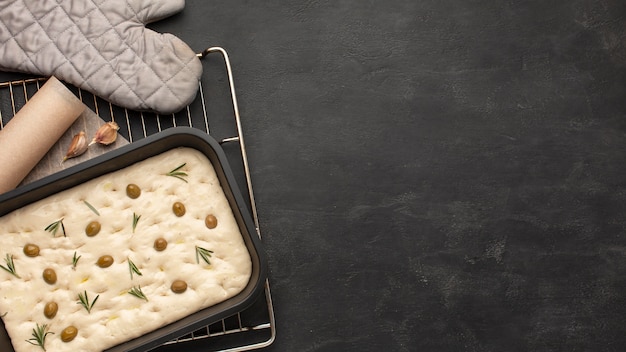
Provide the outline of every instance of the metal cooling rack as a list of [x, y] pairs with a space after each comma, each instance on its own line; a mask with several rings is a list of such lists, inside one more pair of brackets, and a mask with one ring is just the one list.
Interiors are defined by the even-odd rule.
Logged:
[[[221, 55], [225, 65], [205, 65], [205, 73], [199, 85], [198, 95], [192, 103], [180, 112], [169, 115], [162, 115], [132, 111], [118, 107], [81, 89], [74, 89], [77, 96], [98, 115], [105, 121], [115, 121], [120, 127], [119, 133], [131, 143], [153, 134], [175, 126], [189, 126], [206, 132], [220, 142], [227, 156], [240, 188], [247, 191], [247, 204], [252, 215], [258, 235], [261, 236], [258, 217], [252, 185], [230, 60], [227, 52], [221, 47], [211, 47], [198, 54], [199, 58], [208, 60]], [[234, 315], [168, 342], [152, 351], [154, 352], [187, 351], [207, 352], [220, 351], [246, 351], [267, 347], [273, 343], [276, 333], [272, 300], [268, 281], [266, 281], [264, 293], [252, 306]], [[22, 80], [0, 83], [0, 130], [4, 126], [38, 89], [45, 82], [46, 78], [32, 78]]]

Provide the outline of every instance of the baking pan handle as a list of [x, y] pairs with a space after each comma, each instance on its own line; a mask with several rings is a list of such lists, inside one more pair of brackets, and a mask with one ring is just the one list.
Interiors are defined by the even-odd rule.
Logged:
[[[231, 141], [236, 141], [243, 137], [242, 136], [241, 124], [239, 123], [240, 119], [239, 111], [235, 88], [234, 83], [232, 67], [230, 61], [228, 54], [224, 48], [218, 47], [209, 47], [196, 55], [201, 59], [206, 57], [212, 53], [219, 53], [223, 56], [226, 67], [231, 97], [234, 112], [237, 123], [238, 136], [236, 137], [228, 138], [221, 141], [220, 140], [220, 144]], [[246, 157], [244, 149], [244, 160]]]
[[[204, 58], [213, 53], [220, 53], [224, 60], [227, 72], [233, 110], [235, 116], [237, 131], [237, 136], [223, 139], [218, 142], [221, 144], [228, 142], [239, 142], [242, 156], [242, 161], [244, 169], [246, 175], [250, 175], [250, 171], [247, 154], [243, 137], [243, 133], [234, 82], [232, 68], [228, 54], [226, 50], [220, 47], [210, 47], [197, 54], [200, 59]], [[250, 177], [246, 178], [249, 197], [252, 203], [252, 207], [253, 217], [258, 235], [261, 236], [253, 191]]]

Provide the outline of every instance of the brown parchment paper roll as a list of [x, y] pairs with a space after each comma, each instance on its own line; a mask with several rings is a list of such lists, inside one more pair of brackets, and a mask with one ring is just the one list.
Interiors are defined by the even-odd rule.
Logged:
[[86, 107], [65, 85], [52, 76], [28, 101], [15, 115], [0, 132], [0, 194], [15, 188], [33, 168], [46, 154], [49, 150], [73, 123]]

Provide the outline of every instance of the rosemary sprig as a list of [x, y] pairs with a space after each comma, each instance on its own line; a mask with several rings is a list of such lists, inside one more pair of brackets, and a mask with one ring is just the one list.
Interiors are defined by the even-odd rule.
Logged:
[[132, 261], [129, 257], [128, 260], [129, 268], [131, 280], [133, 279], [133, 273], [137, 274], [137, 275], [141, 276], [143, 275], [139, 269], [137, 267]]
[[4, 259], [7, 265], [6, 267], [2, 265], [0, 265], [0, 269], [1, 268], [18, 278], [20, 278], [16, 271], [12, 255], [6, 254], [6, 258]]
[[66, 233], [63, 222], [63, 218], [60, 219], [48, 225], [45, 229], [45, 231], [51, 232], [55, 237], [59, 228], [61, 228], [64, 237], [66, 237]]
[[47, 323], [40, 326], [37, 322], [36, 327], [37, 328], [33, 328], [33, 330], [32, 334], [33, 338], [25, 341], [36, 346], [40, 346], [45, 352], [46, 350], [45, 345], [45, 341], [48, 334], [55, 334], [52, 332], [50, 332], [49, 333]]
[[134, 286], [127, 292], [130, 294], [138, 298], [143, 299], [146, 301], [148, 301], [148, 299], [142, 291], [140, 286]]
[[187, 164], [185, 162], [177, 167], [166, 174], [168, 176], [176, 177], [177, 178], [187, 183], [188, 181], [183, 177], [187, 177], [189, 175], [188, 174], [179, 170], [182, 168]]
[[207, 264], [211, 264], [209, 258], [210, 258], [213, 251], [197, 246], [195, 246], [196, 250], [196, 259], [198, 264], [200, 263], [199, 259], [202, 258]]
[[85, 290], [84, 293], [79, 293], [78, 295], [79, 301], [76, 303], [82, 305], [88, 312], [89, 313], [98, 299], [99, 295], [96, 296], [92, 302], [89, 302], [88, 294]]
[[95, 207], [85, 200], [86, 201], [83, 201], [85, 205], [97, 215], [100, 216], [100, 214], [95, 208]]
[[77, 265], [78, 261], [82, 256], [77, 256], [77, 254], [75, 251], [73, 256], [72, 263], [72, 269], [75, 269]]
[[141, 215], [137, 215], [136, 213], [133, 213], [133, 217], [132, 226], [133, 233], [134, 233], [137, 226], [139, 219], [140, 221]]

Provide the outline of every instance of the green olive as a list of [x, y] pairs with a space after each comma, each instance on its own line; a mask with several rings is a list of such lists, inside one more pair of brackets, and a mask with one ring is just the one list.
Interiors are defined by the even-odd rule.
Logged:
[[141, 194], [141, 190], [139, 186], [135, 184], [128, 184], [126, 188], [126, 192], [127, 196], [131, 198], [131, 199], [135, 199], [139, 197]]
[[206, 224], [207, 228], [212, 229], [216, 227], [217, 225], [217, 219], [214, 215], [210, 214], [205, 218], [205, 226]]
[[154, 241], [154, 246], [155, 250], [160, 251], [161, 251], [165, 250], [168, 244], [166, 240], [163, 238], [159, 238]]
[[172, 207], [172, 209], [174, 213], [177, 217], [182, 217], [186, 212], [186, 210], [184, 204], [180, 202], [175, 202]]
[[175, 280], [171, 285], [171, 290], [175, 293], [179, 294], [185, 292], [187, 288], [187, 284], [185, 281], [181, 280]]
[[100, 232], [101, 228], [101, 224], [97, 221], [92, 221], [86, 226], [85, 231], [86, 235], [90, 237], [92, 237], [96, 235]]
[[71, 341], [77, 336], [78, 330], [76, 327], [72, 326], [68, 326], [62, 331], [61, 336], [61, 340], [64, 342], [69, 342]]
[[102, 268], [106, 268], [112, 265], [114, 261], [113, 257], [109, 255], [102, 255], [97, 261], [97, 265]]
[[46, 283], [51, 284], [55, 284], [57, 280], [57, 276], [55, 271], [51, 268], [46, 268], [43, 272], [43, 278]]
[[40, 248], [37, 245], [29, 243], [30, 244], [26, 244], [23, 249], [24, 254], [29, 257], [34, 257], [38, 256], [40, 252]]
[[49, 302], [45, 305], [44, 310], [44, 314], [47, 318], [51, 319], [55, 317], [58, 311], [58, 304], [55, 302]]

